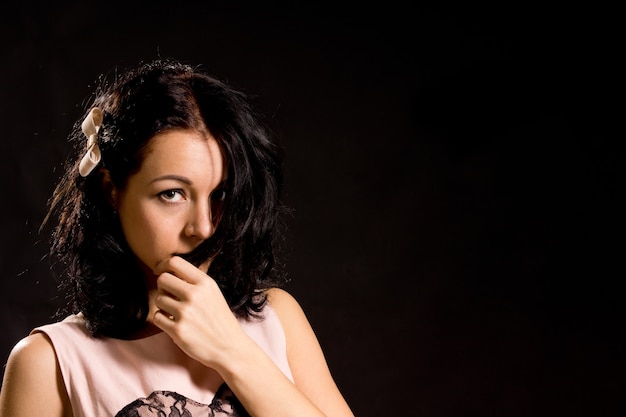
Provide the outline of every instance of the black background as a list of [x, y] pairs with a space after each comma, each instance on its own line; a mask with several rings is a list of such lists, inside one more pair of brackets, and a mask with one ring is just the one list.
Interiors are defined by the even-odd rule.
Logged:
[[127, 1], [43, 3], [4, 3], [1, 21], [1, 177], [3, 181], [0, 304], [0, 356], [5, 359], [13, 345], [34, 326], [49, 322], [59, 302], [45, 256], [47, 236], [37, 232], [67, 149], [65, 139], [73, 123], [82, 114], [100, 74], [161, 56], [199, 65], [252, 96], [267, 115], [286, 152], [285, 201], [293, 210], [285, 253], [290, 282], [288, 288], [303, 305], [319, 337], [336, 380], [357, 416], [625, 416], [623, 240], [618, 199], [623, 193], [623, 155], [617, 146], [624, 133], [607, 129], [611, 122], [623, 119], [613, 77], [623, 46], [612, 46], [617, 30], [614, 10], [531, 3], [488, 5], [366, 3], [140, 2]]

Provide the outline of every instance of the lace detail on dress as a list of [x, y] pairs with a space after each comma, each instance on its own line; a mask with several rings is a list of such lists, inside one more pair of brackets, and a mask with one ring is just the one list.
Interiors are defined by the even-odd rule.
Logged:
[[140, 398], [125, 406], [122, 410], [117, 413], [115, 417], [250, 417], [234, 394], [226, 384], [222, 384], [216, 393], [210, 405], [203, 404], [187, 398], [175, 392], [167, 391], [155, 391], [146, 398]]

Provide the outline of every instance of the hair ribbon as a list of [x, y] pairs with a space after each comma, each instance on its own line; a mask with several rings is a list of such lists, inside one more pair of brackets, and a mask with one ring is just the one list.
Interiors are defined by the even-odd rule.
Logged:
[[98, 107], [94, 107], [85, 118], [81, 125], [82, 131], [87, 138], [87, 150], [80, 163], [79, 168], [79, 172], [82, 177], [87, 177], [100, 161], [101, 153], [98, 144], [98, 132], [102, 124], [103, 118], [102, 112]]

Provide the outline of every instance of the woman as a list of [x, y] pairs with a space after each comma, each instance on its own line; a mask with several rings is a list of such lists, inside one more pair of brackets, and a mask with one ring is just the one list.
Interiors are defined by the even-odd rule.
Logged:
[[129, 71], [99, 91], [89, 112], [69, 137], [76, 151], [52, 197], [50, 212], [59, 219], [52, 237], [52, 251], [64, 271], [63, 287], [69, 297], [66, 319], [36, 329], [14, 347], [8, 359], [0, 400], [0, 417], [43, 416], [353, 416], [332, 378], [317, 340], [299, 304], [281, 288], [275, 266], [273, 248], [277, 223], [281, 177], [279, 152], [243, 95], [200, 71], [173, 61], [157, 61]]

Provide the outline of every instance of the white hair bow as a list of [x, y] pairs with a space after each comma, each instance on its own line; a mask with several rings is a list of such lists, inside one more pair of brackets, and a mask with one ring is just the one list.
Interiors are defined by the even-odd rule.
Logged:
[[87, 138], [87, 151], [80, 162], [79, 169], [80, 176], [87, 177], [97, 165], [101, 159], [101, 155], [98, 143], [98, 132], [101, 126], [103, 118], [102, 112], [98, 107], [94, 107], [86, 117], [82, 123], [82, 130]]

